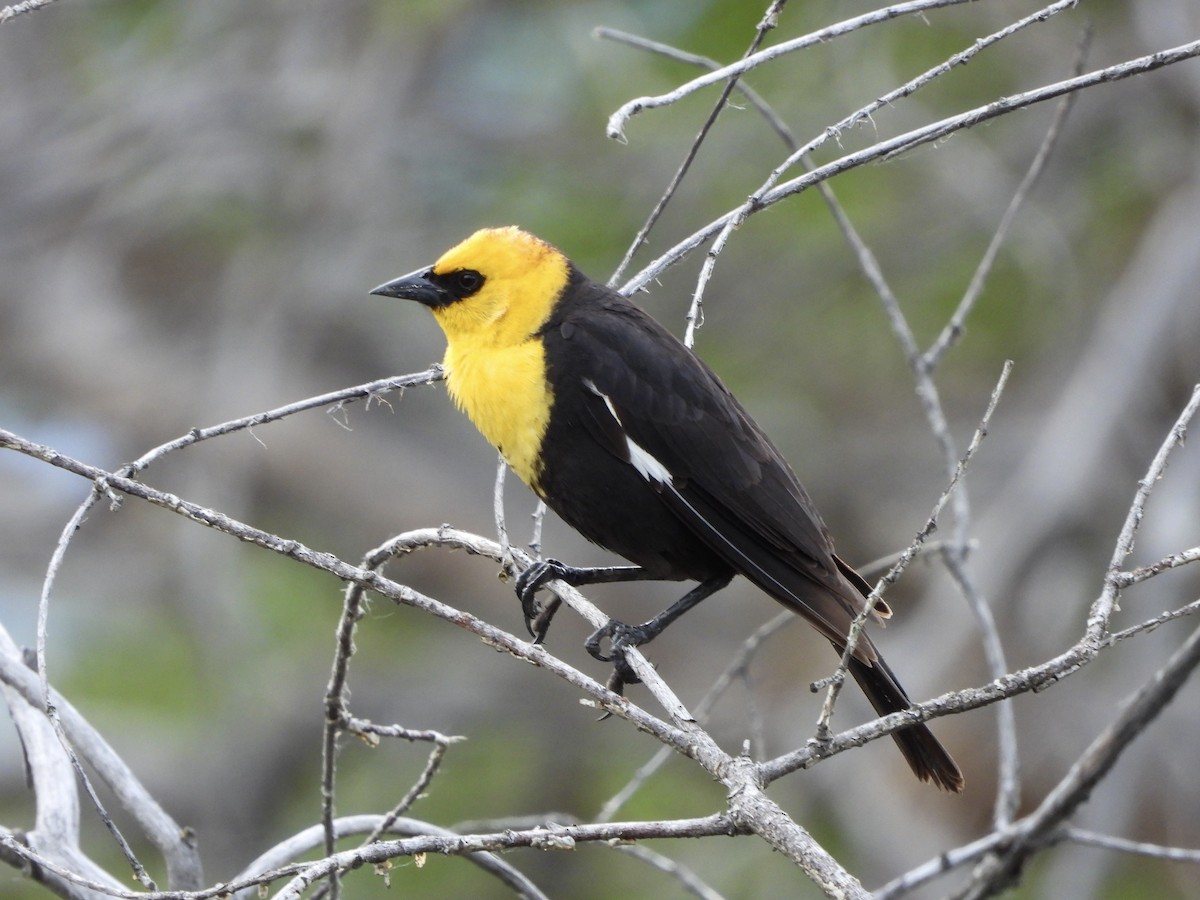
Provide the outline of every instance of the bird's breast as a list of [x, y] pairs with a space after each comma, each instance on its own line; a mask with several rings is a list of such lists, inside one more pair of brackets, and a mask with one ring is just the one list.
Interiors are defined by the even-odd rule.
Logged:
[[541, 470], [540, 451], [549, 421], [552, 398], [547, 382], [544, 346], [540, 341], [532, 339], [513, 346], [503, 347], [473, 346], [453, 343], [448, 346], [444, 362], [449, 392], [456, 405], [465, 412], [480, 432], [501, 452], [511, 468], [526, 484], [536, 491]]

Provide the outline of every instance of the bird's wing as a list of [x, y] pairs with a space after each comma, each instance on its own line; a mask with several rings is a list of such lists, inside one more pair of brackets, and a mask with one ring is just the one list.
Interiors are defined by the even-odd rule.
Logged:
[[[634, 467], [657, 490], [665, 503], [729, 565], [780, 601], [806, 617], [836, 645], [843, 646], [852, 619], [862, 607], [865, 583], [835, 556], [828, 532], [808, 495], [775, 447], [710, 369], [649, 316], [623, 298], [606, 297], [588, 304], [585, 314], [569, 315], [557, 325], [570, 348], [569, 362], [557, 377], [578, 380], [583, 391], [584, 425], [599, 444]], [[857, 655], [868, 663], [876, 658], [872, 645], [864, 640]]]

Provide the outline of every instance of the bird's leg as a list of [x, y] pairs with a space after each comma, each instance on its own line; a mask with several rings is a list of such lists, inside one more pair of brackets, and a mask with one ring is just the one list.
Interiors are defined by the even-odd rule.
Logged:
[[[702, 582], [658, 615], [644, 623], [632, 626], [614, 619], [595, 631], [585, 642], [585, 647], [590, 655], [600, 661], [613, 663], [614, 671], [607, 686], [616, 693], [621, 694], [625, 684], [638, 683], [640, 680], [626, 659], [625, 650], [651, 642], [674, 621], [708, 597], [727, 586], [732, 578], [731, 574], [718, 576]], [[607, 638], [611, 642], [608, 656], [604, 654], [599, 645]]]
[[515, 586], [516, 593], [521, 603], [526, 626], [535, 643], [541, 643], [544, 639], [557, 604], [548, 605], [544, 611], [536, 598], [537, 593], [548, 581], [559, 580], [576, 587], [594, 584], [648, 579], [643, 569], [637, 566], [617, 567], [579, 568], [568, 566], [554, 559], [534, 562], [518, 576]]

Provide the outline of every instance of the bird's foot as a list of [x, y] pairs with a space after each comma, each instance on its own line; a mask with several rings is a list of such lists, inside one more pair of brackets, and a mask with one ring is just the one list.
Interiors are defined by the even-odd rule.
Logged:
[[[654, 636], [643, 625], [630, 625], [611, 618], [608, 623], [592, 633], [585, 642], [585, 649], [595, 660], [613, 663], [613, 671], [608, 680], [607, 687], [615, 693], [621, 695], [626, 684], [639, 684], [641, 680], [627, 659], [626, 651], [649, 641]], [[607, 638], [609, 642], [609, 650], [606, 655], [600, 646]]]
[[570, 571], [569, 567], [554, 559], [535, 561], [516, 578], [515, 591], [521, 604], [525, 625], [535, 644], [543, 643], [552, 618], [559, 605], [557, 599], [543, 606], [537, 599], [537, 593], [547, 582], [563, 577]]

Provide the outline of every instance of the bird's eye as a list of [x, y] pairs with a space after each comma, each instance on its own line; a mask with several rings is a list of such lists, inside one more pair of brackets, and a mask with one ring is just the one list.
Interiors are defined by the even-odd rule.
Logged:
[[477, 270], [463, 269], [453, 273], [450, 278], [452, 291], [460, 299], [475, 293], [481, 288], [484, 282], [484, 278]]

